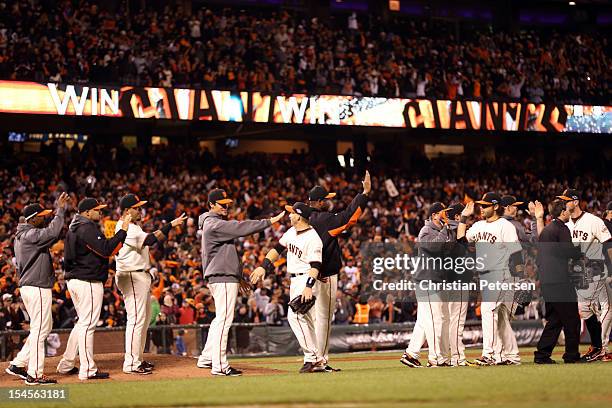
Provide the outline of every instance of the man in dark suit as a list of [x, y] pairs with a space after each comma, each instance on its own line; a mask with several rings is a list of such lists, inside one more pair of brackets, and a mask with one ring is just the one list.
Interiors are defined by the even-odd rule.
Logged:
[[[569, 258], [578, 259], [582, 256], [579, 247], [573, 246], [569, 228], [564, 224], [570, 219], [570, 213], [566, 209], [564, 200], [556, 200], [548, 208], [554, 220], [545, 227], [539, 236], [537, 261], [539, 278], [546, 311], [545, 317], [547, 322], [534, 354], [534, 363], [539, 364], [555, 364], [554, 360], [550, 358], [562, 329], [565, 335], [565, 352], [563, 356], [564, 363], [573, 363], [580, 362], [579, 345], [580, 319], [575, 289], [569, 278], [568, 267]], [[541, 207], [536, 212], [536, 218], [543, 218], [543, 211]]]

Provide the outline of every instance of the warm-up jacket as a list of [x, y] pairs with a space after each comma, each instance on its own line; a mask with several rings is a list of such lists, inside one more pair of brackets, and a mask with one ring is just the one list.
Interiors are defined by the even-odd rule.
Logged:
[[549, 284], [570, 283], [568, 265], [569, 258], [578, 259], [581, 257], [580, 248], [573, 245], [570, 230], [562, 221], [557, 218], [547, 225], [542, 231], [539, 237], [538, 251], [537, 260], [539, 281], [543, 284]]
[[314, 211], [309, 219], [309, 223], [316, 231], [321, 239], [323, 244], [322, 269], [319, 275], [321, 277], [327, 277], [335, 275], [339, 273], [342, 266], [342, 254], [337, 237], [348, 228], [355, 224], [365, 209], [367, 204], [367, 196], [363, 194], [357, 194], [347, 208], [340, 212], [335, 213], [324, 211]]
[[37, 228], [28, 223], [22, 223], [18, 224], [14, 242], [14, 247], [19, 279], [19, 286], [31, 286], [43, 288], [52, 288], [54, 283], [55, 274], [49, 249], [59, 238], [64, 225], [64, 209], [59, 208], [51, 222], [44, 228]]
[[73, 219], [71, 223], [66, 237], [65, 248], [65, 279], [74, 279], [105, 282], [108, 278], [109, 258], [118, 252], [126, 238], [127, 234], [123, 229], [119, 230], [112, 238], [108, 239], [102, 234], [98, 225], [93, 221], [78, 214]]
[[[439, 228], [430, 220], [426, 220], [424, 227], [422, 227], [417, 238], [418, 254], [422, 259], [415, 273], [414, 277], [416, 282], [427, 280], [434, 282], [441, 282], [448, 278], [449, 272], [442, 269], [443, 263], [443, 258], [449, 255], [449, 251], [453, 237], [447, 226]], [[442, 261], [433, 262], [433, 259], [427, 260], [429, 258], [440, 258]]]
[[199, 227], [202, 231], [202, 262], [205, 277], [211, 283], [238, 282], [243, 275], [242, 264], [236, 249], [235, 239], [263, 231], [271, 225], [270, 219], [240, 221], [223, 219], [221, 215], [211, 212], [206, 212], [199, 217]]

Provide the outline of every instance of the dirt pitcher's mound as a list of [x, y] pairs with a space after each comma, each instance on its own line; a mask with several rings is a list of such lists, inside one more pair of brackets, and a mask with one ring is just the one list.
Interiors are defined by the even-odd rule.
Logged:
[[[201, 369], [196, 366], [197, 360], [193, 358], [168, 355], [146, 354], [146, 360], [154, 364], [155, 368], [153, 374], [149, 375], [126, 374], [122, 372], [123, 353], [112, 353], [110, 354], [95, 354], [95, 360], [99, 370], [110, 373], [110, 380], [96, 380], [99, 381], [142, 381], [166, 379], [206, 378], [213, 377], [210, 373], [210, 369]], [[77, 375], [69, 376], [58, 374], [56, 370], [60, 357], [46, 358], [45, 365], [45, 374], [58, 380], [58, 383], [81, 383]], [[235, 366], [235, 368], [243, 370], [243, 375], [248, 376], [280, 374], [280, 370], [258, 367], [243, 363]], [[8, 367], [9, 363], [4, 362], [0, 374], [0, 387], [23, 386], [23, 380], [5, 373], [4, 368]]]

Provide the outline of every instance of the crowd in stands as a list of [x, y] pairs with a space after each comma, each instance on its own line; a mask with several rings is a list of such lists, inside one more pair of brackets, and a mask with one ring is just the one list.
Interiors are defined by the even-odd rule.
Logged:
[[[342, 209], [361, 189], [362, 172], [335, 164], [320, 164], [313, 155], [300, 152], [283, 155], [254, 154], [216, 157], [207, 150], [187, 149], [181, 146], [128, 149], [88, 143], [80, 151], [76, 144], [70, 150], [62, 143], [44, 146], [40, 153], [22, 157], [2, 151], [6, 160], [0, 169], [0, 288], [2, 303], [0, 310], [0, 330], [27, 329], [27, 315], [19, 297], [12, 242], [12, 237], [24, 206], [37, 200], [50, 209], [60, 192], [69, 191], [73, 204], [85, 196], [97, 197], [110, 206], [104, 221], [119, 219], [118, 199], [130, 191], [149, 201], [143, 208], [143, 227], [150, 232], [184, 212], [190, 217], [182, 228], [172, 230], [167, 240], [152, 250], [152, 268], [157, 277], [153, 286], [153, 324], [178, 324], [209, 323], [214, 317], [214, 305], [202, 275], [197, 217], [206, 210], [207, 192], [216, 187], [225, 188], [234, 200], [231, 217], [237, 219], [257, 219], [277, 214], [284, 203], [304, 200], [311, 186], [322, 184], [339, 195], [334, 199], [336, 209]], [[584, 171], [584, 162], [556, 160], [556, 168], [530, 157], [519, 163], [513, 157], [499, 156], [495, 162], [487, 161], [483, 156], [431, 159], [422, 156], [412, 157], [413, 171], [381, 167], [374, 152], [370, 168], [372, 175], [372, 191], [368, 207], [356, 225], [340, 238], [345, 264], [340, 274], [334, 324], [351, 324], [357, 301], [370, 303], [369, 323], [415, 321], [415, 303], [374, 293], [362, 299], [368, 283], [361, 280], [363, 256], [360, 245], [369, 242], [406, 243], [414, 240], [425, 220], [429, 205], [435, 201], [451, 203], [478, 197], [485, 191], [493, 190], [528, 200], [538, 199], [546, 203], [568, 186], [576, 186], [583, 191], [582, 207], [599, 215], [612, 195], [611, 179]], [[239, 300], [235, 321], [241, 323], [286, 324], [289, 284], [284, 263], [280, 260], [275, 273], [258, 286], [250, 296]], [[63, 243], [61, 239], [51, 250], [58, 280], [53, 289], [53, 328], [69, 328], [76, 317], [63, 275]], [[247, 274], [262, 262], [263, 257], [288, 227], [288, 218], [265, 232], [239, 240], [239, 251]], [[122, 326], [125, 322], [124, 305], [114, 282], [111, 262], [99, 326]], [[386, 187], [386, 179], [392, 180], [399, 194], [392, 198]], [[478, 318], [478, 305], [475, 298], [468, 316]], [[157, 345], [162, 345], [161, 332], [154, 332], [152, 341]], [[531, 264], [526, 268], [530, 277], [535, 277], [535, 266]], [[521, 219], [528, 220], [523, 208]]]
[[139, 10], [118, 9], [110, 12], [96, 2], [78, 1], [39, 2], [18, 0], [8, 4], [0, 2], [0, 79], [102, 84], [209, 88], [274, 92], [302, 92], [373, 96], [406, 97], [527, 99], [534, 102], [547, 101], [610, 103], [610, 47], [606, 36], [531, 28], [514, 32], [494, 31], [485, 24], [458, 30], [454, 22], [393, 17], [386, 21], [375, 15], [332, 16], [325, 21], [295, 12], [261, 9], [252, 10], [195, 8], [189, 13], [180, 6]]

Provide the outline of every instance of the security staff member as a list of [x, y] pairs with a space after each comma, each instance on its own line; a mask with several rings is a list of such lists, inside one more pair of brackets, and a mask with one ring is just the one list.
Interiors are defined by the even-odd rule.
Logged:
[[78, 212], [70, 224], [65, 243], [65, 263], [67, 286], [78, 316], [78, 320], [70, 334], [64, 354], [57, 367], [58, 373], [69, 374], [75, 373], [75, 361], [78, 352], [80, 359], [80, 367], [78, 375], [80, 380], [109, 378], [109, 374], [98, 370], [93, 358], [94, 336], [94, 331], [100, 315], [103, 297], [103, 283], [108, 279], [108, 268], [109, 258], [118, 252], [126, 238], [129, 225], [131, 221], [131, 214], [126, 214], [121, 218], [122, 227], [111, 239], [106, 239], [100, 230], [98, 223], [101, 217], [101, 210], [108, 205], [100, 204], [95, 198], [85, 198], [78, 203]]
[[9, 374], [16, 376], [25, 380], [26, 385], [41, 385], [56, 384], [56, 380], [48, 378], [43, 374], [45, 358], [45, 342], [52, 328], [52, 289], [55, 278], [55, 274], [49, 249], [59, 238], [64, 226], [64, 214], [70, 199], [66, 193], [62, 193], [56, 203], [56, 215], [47, 227], [45, 224], [45, 217], [51, 214], [52, 210], [44, 209], [37, 203], [26, 206], [23, 213], [25, 220], [18, 225], [14, 243], [15, 254], [19, 279], [20, 293], [30, 319], [30, 332], [23, 347], [5, 371]]
[[336, 193], [328, 193], [323, 186], [316, 186], [310, 190], [308, 197], [308, 205], [315, 209], [309, 220], [310, 225], [314, 227], [323, 243], [323, 260], [320, 275], [319, 295], [316, 300], [315, 306], [317, 347], [323, 357], [327, 372], [340, 371], [328, 365], [329, 338], [336, 299], [335, 299], [339, 272], [342, 267], [342, 253], [337, 237], [348, 228], [355, 224], [367, 206], [367, 198], [371, 190], [370, 174], [367, 170], [363, 182], [363, 193], [357, 194], [347, 208], [337, 213], [330, 212], [328, 200], [335, 197]]
[[550, 206], [549, 210], [554, 219], [549, 225], [544, 228], [539, 237], [537, 262], [539, 279], [545, 304], [547, 322], [534, 354], [534, 363], [539, 364], [554, 364], [551, 355], [562, 329], [565, 336], [565, 352], [563, 356], [564, 363], [573, 363], [580, 362], [579, 345], [580, 319], [575, 288], [570, 281], [568, 271], [568, 262], [570, 258], [577, 259], [581, 257], [580, 249], [572, 244], [572, 240], [569, 228], [565, 225], [570, 218], [570, 213], [566, 209], [566, 203], [561, 200], [555, 200]]

